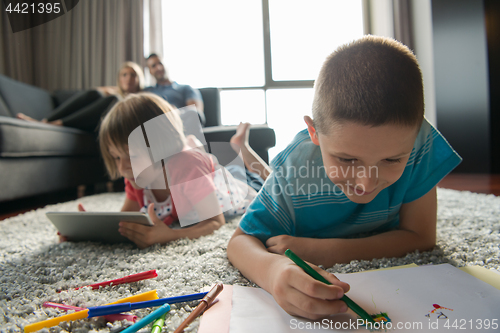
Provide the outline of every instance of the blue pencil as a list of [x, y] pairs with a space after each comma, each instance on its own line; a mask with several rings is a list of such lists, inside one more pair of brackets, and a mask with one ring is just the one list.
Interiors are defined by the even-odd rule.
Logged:
[[165, 304], [160, 307], [151, 313], [134, 324], [120, 332], [123, 333], [132, 333], [137, 331], [150, 323], [156, 319], [160, 317], [166, 313], [170, 310], [170, 306], [169, 304]]
[[88, 307], [88, 318], [92, 317], [101, 316], [118, 313], [125, 312], [137, 309], [160, 306], [164, 304], [171, 304], [190, 301], [197, 300], [201, 299], [206, 296], [207, 292], [200, 293], [180, 296], [178, 296], [165, 298], [147, 301], [131, 303], [124, 303], [118, 304], [93, 307]]

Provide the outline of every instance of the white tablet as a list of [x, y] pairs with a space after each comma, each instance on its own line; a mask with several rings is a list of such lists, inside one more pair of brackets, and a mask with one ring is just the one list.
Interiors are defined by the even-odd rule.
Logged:
[[132, 222], [150, 226], [154, 225], [148, 215], [138, 212], [47, 212], [46, 215], [62, 235], [67, 237], [68, 241], [93, 241], [107, 243], [118, 243], [131, 242], [129, 239], [121, 235], [118, 231], [120, 221]]

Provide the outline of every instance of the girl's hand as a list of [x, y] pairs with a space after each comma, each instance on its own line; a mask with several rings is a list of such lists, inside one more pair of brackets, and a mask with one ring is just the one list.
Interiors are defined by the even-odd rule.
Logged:
[[148, 208], [148, 215], [155, 226], [146, 226], [136, 223], [123, 221], [119, 223], [119, 230], [120, 234], [126, 237], [135, 243], [140, 248], [146, 248], [157, 243], [165, 243], [177, 239], [175, 232], [156, 216], [154, 209], [154, 204], [150, 204]]
[[[68, 238], [65, 236], [60, 234], [60, 232], [57, 232], [57, 234], [59, 237], [59, 243], [62, 243], [68, 241]], [[86, 211], [81, 203], [80, 204], [79, 202], [77, 207], [78, 211], [83, 212], [81, 211]]]
[[322, 270], [314, 265], [308, 264], [329, 281], [333, 285], [328, 285], [314, 279], [287, 258], [282, 258], [273, 268], [270, 276], [271, 280], [271, 293], [278, 304], [289, 314], [315, 320], [321, 319], [333, 314], [342, 313], [347, 311], [347, 306], [344, 302], [339, 300], [350, 287], [347, 283], [339, 281], [334, 275]]
[[62, 243], [68, 241], [68, 238], [65, 236], [61, 235], [59, 231], [58, 230], [57, 234], [59, 237], [59, 243]]

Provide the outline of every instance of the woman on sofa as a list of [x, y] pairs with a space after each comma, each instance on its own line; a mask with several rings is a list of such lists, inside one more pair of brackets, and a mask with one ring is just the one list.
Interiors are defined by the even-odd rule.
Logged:
[[[92, 132], [96, 130], [97, 126], [102, 118], [107, 112], [117, 101], [123, 99], [127, 94], [140, 92], [144, 87], [144, 75], [140, 66], [133, 62], [125, 62], [118, 71], [117, 80], [117, 86], [98, 87], [94, 89], [81, 92], [74, 95], [54, 110], [49, 118], [41, 120], [41, 122], [59, 126], [66, 126], [80, 129], [85, 131]], [[30, 121], [39, 121], [21, 113], [17, 113], [17, 118]]]

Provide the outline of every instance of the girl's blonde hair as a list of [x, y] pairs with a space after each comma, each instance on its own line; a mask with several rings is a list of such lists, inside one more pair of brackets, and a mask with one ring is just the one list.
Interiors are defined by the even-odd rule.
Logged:
[[[168, 122], [172, 125], [173, 131], [168, 131], [170, 132], [168, 145], [172, 147], [177, 151], [181, 151], [185, 147], [187, 142], [183, 130], [183, 123], [176, 109], [162, 98], [151, 93], [141, 93], [137, 94], [130, 94], [114, 105], [101, 122], [99, 130], [99, 144], [106, 168], [110, 176], [113, 180], [121, 177], [115, 162], [109, 151], [109, 147], [113, 146], [120, 150], [122, 150], [128, 154], [128, 142], [130, 134], [138, 127], [142, 128], [143, 133], [146, 133], [143, 124], [158, 116], [165, 115]], [[146, 140], [146, 145], [150, 148], [150, 143]]]
[[117, 77], [117, 84], [118, 90], [121, 96], [123, 97], [127, 95], [128, 93], [123, 90], [120, 85], [120, 76], [123, 69], [127, 68], [131, 68], [136, 74], [139, 80], [138, 92], [143, 90], [145, 85], [145, 80], [143, 71], [140, 66], [136, 63], [134, 62], [128, 61], [124, 63], [123, 63], [118, 72]]

